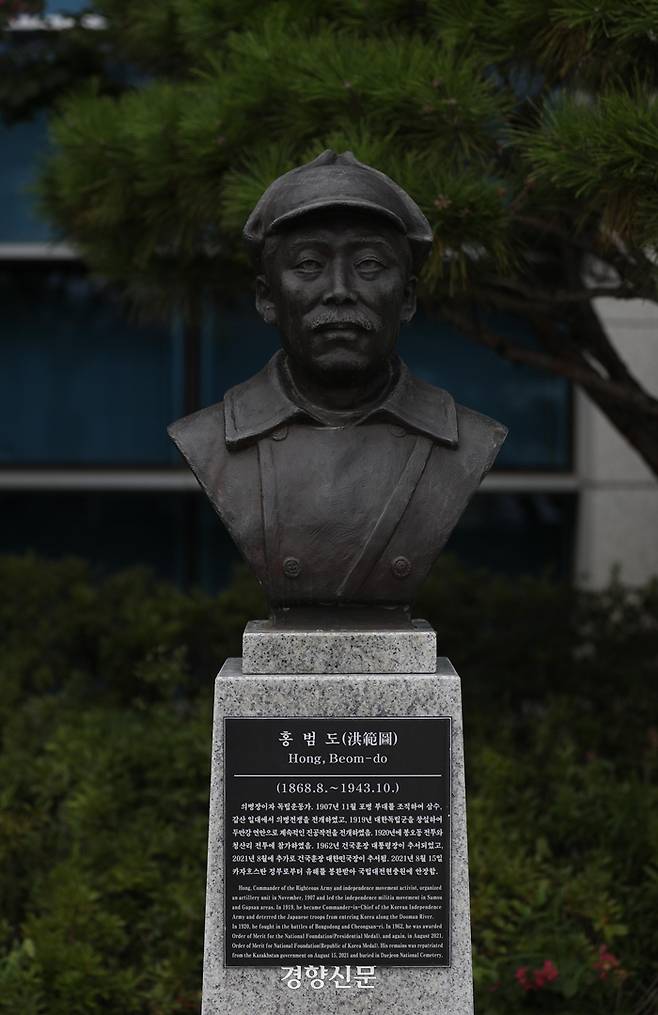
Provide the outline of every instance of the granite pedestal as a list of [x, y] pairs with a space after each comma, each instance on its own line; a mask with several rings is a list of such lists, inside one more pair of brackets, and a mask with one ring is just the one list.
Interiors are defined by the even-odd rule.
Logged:
[[[399, 672], [400, 659], [426, 661], [428, 627], [422, 623], [416, 632], [417, 646], [409, 644], [402, 650], [380, 638], [375, 644], [380, 673], [366, 672], [373, 631], [347, 632], [347, 639], [314, 632], [303, 645], [299, 632], [290, 632], [287, 645], [285, 635], [250, 625], [245, 633], [248, 667], [268, 667], [265, 673], [246, 673], [241, 659], [228, 659], [216, 679], [212, 762], [203, 998], [202, 1015], [235, 1015], [305, 1013], [363, 1012], [413, 1015], [473, 1015], [473, 1005], [463, 744], [460, 680], [447, 658], [435, 659], [431, 672]], [[290, 989], [282, 979], [281, 966], [226, 966], [225, 955], [224, 840], [225, 775], [225, 719], [232, 717], [307, 717], [449, 717], [451, 729], [450, 788], [450, 965], [444, 968], [376, 965], [374, 989], [334, 989], [329, 983], [322, 989]], [[330, 672], [315, 673], [312, 655], [315, 650]], [[297, 652], [307, 661], [309, 673], [295, 672]], [[273, 660], [286, 661], [288, 672], [268, 672]], [[253, 644], [253, 638], [265, 639], [265, 644]]]

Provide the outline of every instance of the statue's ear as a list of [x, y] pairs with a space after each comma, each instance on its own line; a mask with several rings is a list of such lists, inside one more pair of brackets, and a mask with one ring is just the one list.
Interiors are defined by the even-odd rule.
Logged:
[[416, 311], [416, 290], [417, 280], [415, 276], [411, 276], [406, 283], [404, 293], [404, 298], [401, 310], [400, 321], [404, 324], [409, 323], [412, 319]]
[[255, 301], [257, 310], [264, 321], [269, 324], [277, 325], [277, 317], [276, 308], [271, 293], [271, 289], [265, 276], [259, 275], [256, 279], [256, 297]]

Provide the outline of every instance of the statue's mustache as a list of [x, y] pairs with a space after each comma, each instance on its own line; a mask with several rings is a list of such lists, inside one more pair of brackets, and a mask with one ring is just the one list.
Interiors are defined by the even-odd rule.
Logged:
[[324, 312], [313, 316], [307, 322], [312, 331], [333, 326], [342, 327], [354, 327], [359, 328], [365, 331], [371, 331], [375, 329], [377, 325], [371, 318], [359, 313], [341, 314], [333, 312]]

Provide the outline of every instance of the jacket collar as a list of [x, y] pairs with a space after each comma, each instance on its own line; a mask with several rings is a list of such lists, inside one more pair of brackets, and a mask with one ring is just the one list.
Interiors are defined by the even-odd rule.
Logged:
[[[254, 441], [296, 418], [311, 418], [308, 412], [296, 404], [287, 392], [281, 376], [284, 353], [280, 349], [261, 371], [245, 382], [230, 389], [224, 398], [225, 436], [227, 448], [236, 449]], [[396, 382], [384, 400], [368, 412], [359, 422], [381, 416], [401, 424], [438, 442], [453, 448], [458, 446], [458, 431], [455, 404], [450, 394], [413, 376], [403, 362], [399, 360], [399, 373]]]

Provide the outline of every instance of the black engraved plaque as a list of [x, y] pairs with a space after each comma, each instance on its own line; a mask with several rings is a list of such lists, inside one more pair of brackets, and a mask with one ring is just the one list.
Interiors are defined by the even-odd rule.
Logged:
[[450, 862], [450, 718], [359, 717], [355, 718], [276, 717], [258, 718], [228, 717], [224, 719], [225, 767], [224, 850], [225, 864], [225, 960], [227, 966], [265, 966], [356, 963], [389, 966], [449, 966]]

